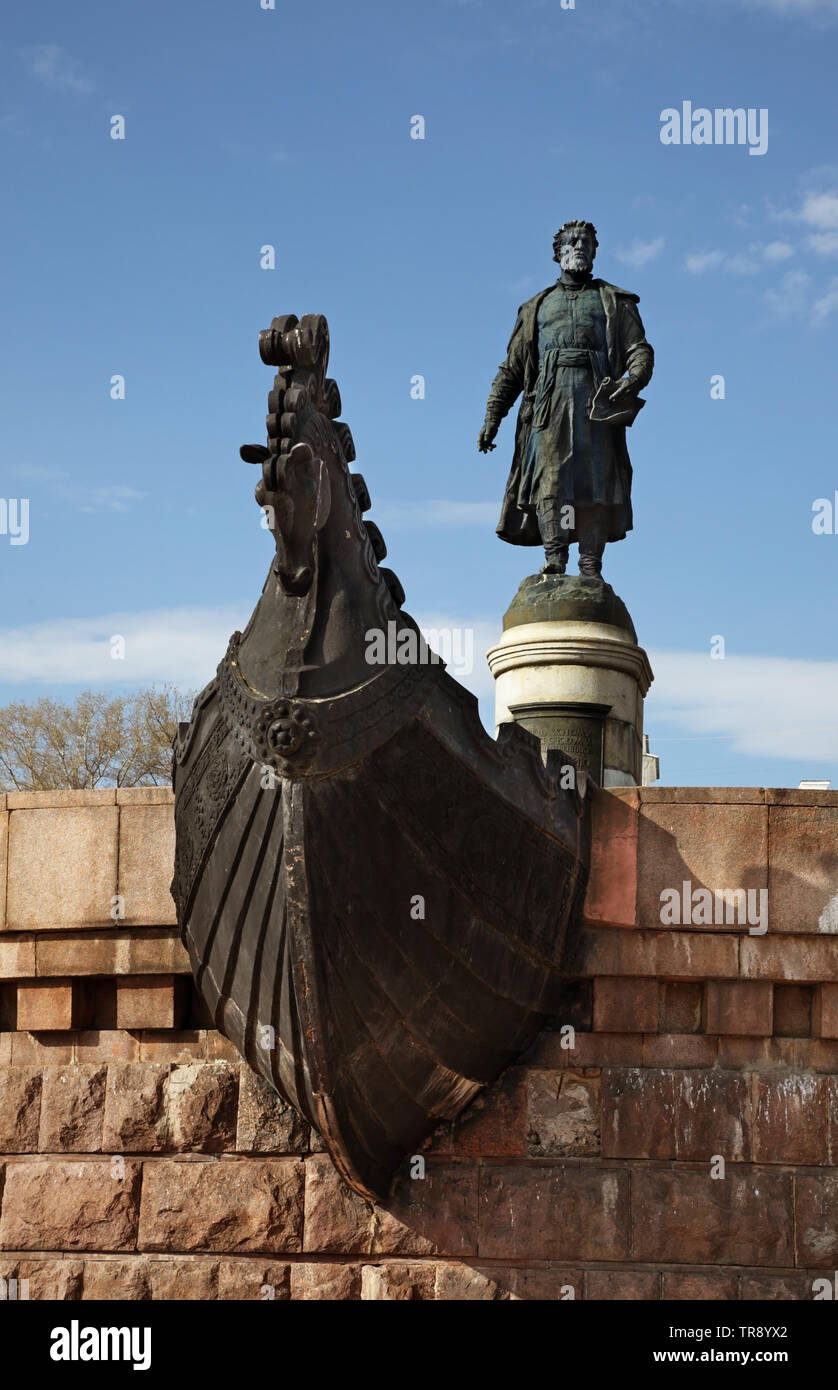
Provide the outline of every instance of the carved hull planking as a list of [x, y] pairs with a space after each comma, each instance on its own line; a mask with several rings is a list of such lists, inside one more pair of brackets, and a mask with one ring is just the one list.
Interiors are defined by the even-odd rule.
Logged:
[[296, 726], [316, 735], [304, 772], [272, 777], [253, 746], [254, 700], [238, 672], [235, 641], [178, 744], [175, 773], [177, 846], [173, 892], [198, 989], [217, 1025], [259, 1073], [318, 1129], [339, 1171], [359, 1193], [380, 1198], [405, 1154], [414, 1153], [438, 1123], [452, 1118], [526, 1048], [555, 1007], [565, 932], [577, 914], [586, 877], [588, 820], [583, 799], [559, 787], [557, 766], [543, 767], [537, 741], [518, 726], [507, 726], [496, 743], [480, 725], [475, 700], [437, 665], [387, 668], [357, 689], [329, 699], [293, 700]]

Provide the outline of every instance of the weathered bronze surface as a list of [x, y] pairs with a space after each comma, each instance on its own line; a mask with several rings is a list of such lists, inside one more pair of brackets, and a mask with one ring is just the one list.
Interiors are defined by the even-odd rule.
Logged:
[[[355, 452], [335, 383], [327, 378], [328, 328], [322, 316], [284, 317], [259, 338], [263, 360], [279, 368], [269, 399], [268, 446], [246, 445], [241, 455], [263, 471], [255, 493], [276, 539], [276, 555], [246, 631], [234, 634], [215, 678], [198, 697], [190, 723], [179, 726], [174, 763], [176, 846], [173, 894], [197, 986], [218, 1027], [262, 1075], [316, 1127], [346, 1181], [368, 1197], [383, 1195], [400, 1160], [417, 1149], [437, 1123], [452, 1118], [527, 1046], [556, 1006], [564, 936], [580, 912], [590, 850], [585, 797], [560, 785], [564, 754], [551, 754], [544, 766], [537, 739], [516, 725], [505, 725], [497, 742], [481, 728], [475, 698], [450, 677], [421, 641], [395, 574], [379, 565], [386, 551], [380, 532], [361, 515], [371, 504], [363, 478], [348, 469]], [[382, 635], [391, 660], [371, 665], [371, 634]]]
[[570, 543], [579, 542], [579, 574], [599, 576], [606, 543], [624, 538], [633, 525], [631, 501], [632, 470], [624, 432], [644, 403], [637, 395], [652, 377], [654, 358], [637, 308], [638, 296], [591, 275], [598, 242], [592, 223], [576, 221], [563, 224], [554, 238], [554, 258], [561, 265], [561, 278], [520, 306], [506, 355], [491, 388], [477, 447], [483, 452], [492, 451], [499, 424], [522, 394], [517, 421], [513, 459], [497, 531], [502, 540], [519, 545], [545, 545], [545, 574], [565, 574]]

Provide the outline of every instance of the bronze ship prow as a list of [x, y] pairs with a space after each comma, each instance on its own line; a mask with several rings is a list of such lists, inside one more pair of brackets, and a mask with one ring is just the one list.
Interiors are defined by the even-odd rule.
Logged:
[[241, 456], [263, 468], [256, 494], [276, 538], [276, 555], [246, 631], [233, 635], [227, 652], [176, 740], [174, 764], [176, 851], [172, 890], [198, 990], [217, 1025], [255, 1069], [317, 1129], [343, 1178], [369, 1199], [385, 1195], [396, 1167], [443, 1121], [452, 1119], [527, 1047], [557, 1005], [565, 935], [580, 913], [589, 856], [589, 821], [584, 793], [563, 785], [562, 756], [551, 752], [545, 767], [537, 739], [516, 725], [503, 725], [496, 741], [481, 727], [475, 698], [448, 675], [402, 607], [404, 596], [395, 574], [379, 565], [387, 550], [377, 527], [362, 518], [371, 503], [362, 477], [350, 472], [354, 448], [335, 383], [326, 377], [329, 332], [323, 316], [287, 317], [259, 337], [262, 360], [279, 368], [269, 400], [268, 446], [245, 446]]

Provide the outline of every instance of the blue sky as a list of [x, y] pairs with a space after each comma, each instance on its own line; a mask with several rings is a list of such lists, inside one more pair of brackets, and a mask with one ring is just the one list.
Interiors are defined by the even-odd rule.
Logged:
[[[237, 458], [241, 442], [261, 442], [270, 371], [258, 360], [257, 335], [276, 313], [325, 312], [331, 324], [332, 364], [378, 522], [416, 618], [475, 630], [474, 687], [491, 722], [490, 679], [482, 658], [521, 579], [540, 564], [537, 554], [504, 545], [493, 533], [511, 454], [514, 415], [488, 457], [475, 450], [487, 392], [521, 301], [553, 280], [552, 233], [568, 217], [591, 218], [599, 230], [598, 274], [636, 292], [658, 365], [631, 440], [636, 530], [606, 552], [606, 576], [629, 606], [656, 673], [646, 720], [665, 783], [794, 785], [803, 777], [838, 778], [836, 534], [813, 534], [812, 503], [836, 496], [834, 345], [838, 314], [838, 164], [834, 94], [838, 0], [577, 0], [573, 10], [539, 0], [459, 0], [260, 7], [260, 0], [57, 4], [7, 9], [3, 27], [0, 135], [6, 203], [0, 231], [6, 286], [1, 352], [3, 496], [30, 499], [29, 543], [15, 546], [1, 533], [0, 701], [167, 680], [196, 688], [211, 676], [230, 630], [243, 624], [257, 598], [273, 547], [252, 497], [255, 473]], [[753, 157], [745, 146], [663, 146], [660, 112], [683, 104], [768, 110], [768, 151]], [[276, 270], [259, 269], [262, 245], [276, 246]], [[111, 635], [126, 636], [126, 660], [110, 659]], [[125, 376], [126, 400], [110, 400], [110, 378]], [[425, 140], [410, 139], [411, 116], [425, 117]], [[426, 377], [425, 400], [410, 399], [413, 375]], [[725, 376], [725, 400], [710, 399], [713, 375]], [[114, 114], [125, 117], [125, 140], [109, 138]], [[724, 637], [725, 661], [711, 660], [711, 638]]]

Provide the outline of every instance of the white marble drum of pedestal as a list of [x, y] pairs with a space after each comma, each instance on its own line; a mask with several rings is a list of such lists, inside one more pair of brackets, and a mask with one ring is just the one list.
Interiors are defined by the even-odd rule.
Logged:
[[646, 653], [623, 627], [594, 621], [560, 620], [528, 622], [507, 628], [498, 643], [486, 653], [495, 682], [497, 725], [516, 720], [541, 737], [543, 749], [559, 746], [599, 781], [597, 762], [599, 758], [604, 786], [639, 785], [642, 778], [643, 736], [643, 701], [654, 677]]

